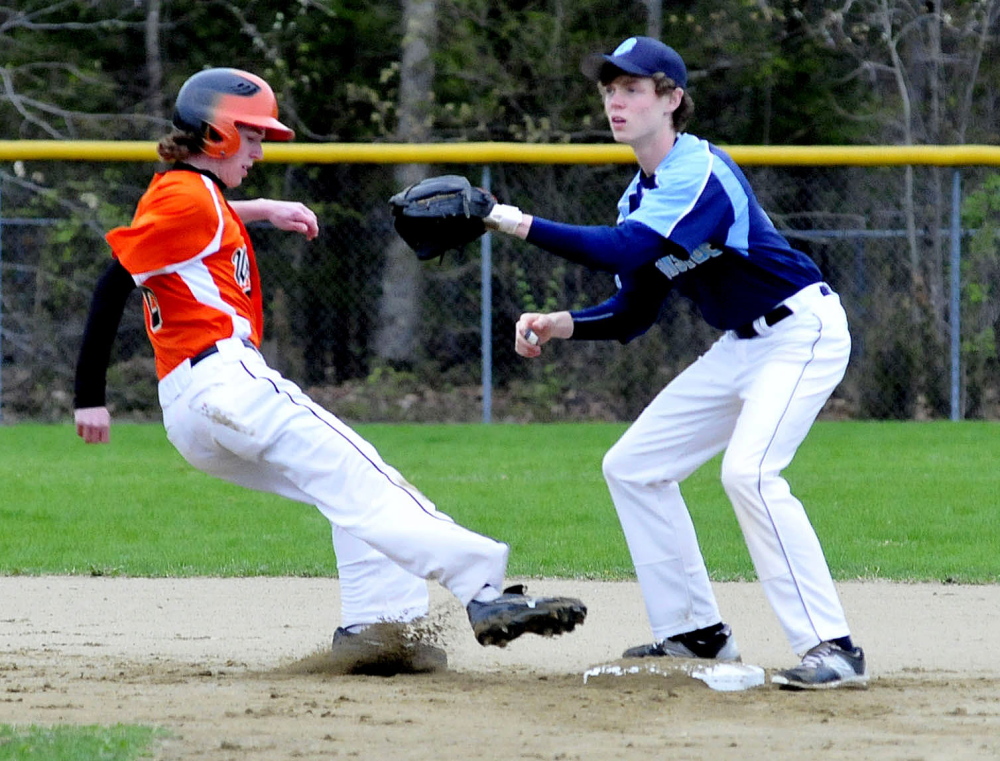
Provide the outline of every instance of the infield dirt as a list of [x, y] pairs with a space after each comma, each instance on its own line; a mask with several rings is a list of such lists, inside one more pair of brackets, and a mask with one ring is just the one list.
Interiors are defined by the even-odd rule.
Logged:
[[[324, 671], [322, 655], [337, 624], [338, 590], [336, 579], [141, 579], [69, 577], [0, 577], [0, 724], [151, 724], [166, 730], [155, 758], [212, 761], [351, 758], [503, 761], [507, 759], [821, 759], [926, 760], [997, 759], [1000, 753], [1000, 587], [872, 582], [840, 583], [839, 589], [857, 640], [867, 651], [872, 677], [870, 689], [797, 694], [767, 686], [737, 693], [719, 693], [690, 678], [649, 675], [582, 680], [588, 667], [616, 660], [624, 648], [651, 639], [637, 586], [628, 582], [527, 580], [530, 593], [576, 595], [589, 606], [588, 621], [575, 632], [553, 639], [526, 637], [505, 649], [483, 648], [474, 641], [459, 603], [432, 584], [432, 620], [450, 656], [448, 672], [396, 677], [338, 676]], [[772, 671], [796, 662], [756, 583], [727, 583], [715, 585], [724, 615], [736, 633], [745, 661]]]

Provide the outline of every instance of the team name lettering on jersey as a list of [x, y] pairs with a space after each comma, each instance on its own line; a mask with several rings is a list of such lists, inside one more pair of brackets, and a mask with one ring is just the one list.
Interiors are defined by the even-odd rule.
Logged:
[[682, 260], [670, 255], [663, 257], [654, 264], [665, 276], [671, 279], [721, 254], [722, 250], [715, 247], [708, 243], [703, 243], [695, 249], [687, 260]]
[[237, 284], [245, 294], [249, 295], [251, 291], [250, 264], [246, 246], [237, 249], [232, 255], [232, 261], [234, 269], [234, 277]]

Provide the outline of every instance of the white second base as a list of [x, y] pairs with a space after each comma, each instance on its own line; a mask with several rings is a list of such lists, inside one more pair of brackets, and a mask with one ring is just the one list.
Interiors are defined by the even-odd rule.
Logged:
[[722, 691], [740, 691], [762, 686], [765, 682], [765, 673], [762, 667], [747, 664], [696, 660], [687, 661], [679, 659], [659, 659], [625, 660], [593, 667], [584, 672], [583, 677], [585, 685], [591, 677], [623, 677], [639, 674], [649, 674], [675, 677], [681, 673], [701, 681], [713, 690]]

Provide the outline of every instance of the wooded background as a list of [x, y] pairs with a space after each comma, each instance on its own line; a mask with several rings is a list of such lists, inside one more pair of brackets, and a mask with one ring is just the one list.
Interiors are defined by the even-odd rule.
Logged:
[[[590, 143], [610, 141], [595, 87], [578, 72], [580, 59], [635, 34], [655, 35], [679, 50], [688, 64], [696, 112], [690, 131], [723, 145], [910, 145], [997, 144], [1000, 0], [904, 2], [900, 0], [801, 1], [723, 0], [676, 2], [417, 0], [402, 2], [159, 0], [68, 2], [24, 0], [0, 10], [0, 140], [156, 140], [168, 127], [174, 94], [189, 74], [209, 65], [250, 69], [270, 81], [299, 142], [396, 143], [479, 141]], [[313, 246], [255, 227], [268, 298], [269, 357], [338, 413], [354, 419], [477, 419], [479, 254], [472, 249], [432, 266], [420, 265], [392, 232], [385, 199], [426, 174], [456, 172], [480, 181], [480, 166], [259, 165], [233, 198], [263, 195], [304, 200], [319, 212], [324, 233]], [[812, 256], [845, 298], [856, 342], [852, 369], [826, 413], [868, 419], [948, 416], [948, 231], [952, 174], [938, 166], [872, 170], [793, 168], [748, 171], [770, 215]], [[153, 164], [34, 162], [0, 163], [4, 419], [62, 419], [71, 412], [72, 368], [93, 281], [108, 261], [103, 231], [128, 221]], [[551, 363], [524, 363], [511, 352], [510, 328], [522, 309], [590, 304], [610, 294], [609, 279], [563, 264], [516, 241], [496, 239], [494, 320], [500, 419], [629, 418], [714, 336], [682, 302], [669, 300], [659, 326], [629, 347], [565, 345], [552, 352]], [[963, 171], [963, 417], [997, 417], [998, 376], [996, 335], [1000, 325], [996, 248], [1000, 185], [989, 167]], [[504, 200], [553, 219], [592, 224], [613, 222], [615, 203], [633, 167], [503, 166], [493, 167], [492, 189]], [[155, 385], [137, 299], [122, 325], [111, 378], [110, 404], [120, 414], [156, 416]]]

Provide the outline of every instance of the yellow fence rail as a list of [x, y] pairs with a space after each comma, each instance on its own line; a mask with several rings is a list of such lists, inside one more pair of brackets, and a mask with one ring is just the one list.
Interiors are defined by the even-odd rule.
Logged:
[[[363, 163], [386, 164], [424, 163], [500, 164], [504, 163], [547, 164], [609, 164], [634, 162], [633, 152], [627, 146], [615, 144], [534, 144], [494, 142], [431, 144], [367, 143], [268, 143], [263, 161], [275, 163]], [[878, 166], [897, 165], [964, 166], [1000, 166], [1000, 146], [976, 145], [929, 145], [893, 146], [723, 146], [736, 162], [748, 166]], [[86, 141], [0, 140], [0, 161], [61, 160], [94, 161], [158, 161], [155, 143], [139, 141]]]

